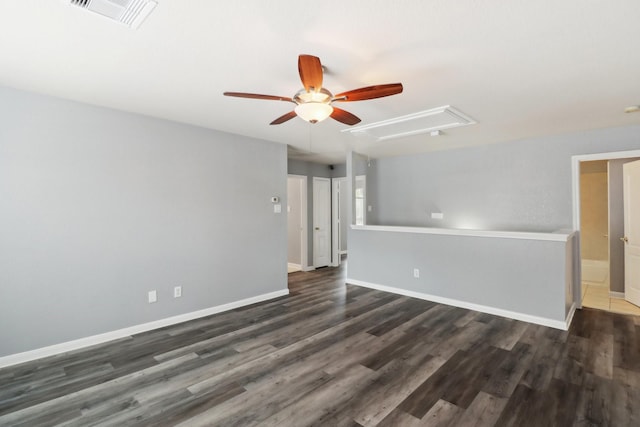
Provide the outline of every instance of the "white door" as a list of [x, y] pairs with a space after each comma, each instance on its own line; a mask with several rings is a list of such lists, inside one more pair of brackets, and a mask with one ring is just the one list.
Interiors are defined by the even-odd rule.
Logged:
[[314, 267], [319, 267], [328, 266], [331, 262], [331, 182], [329, 178], [323, 178], [313, 177], [313, 253]]
[[640, 306], [640, 161], [635, 161], [623, 165], [624, 215], [624, 231], [625, 235], [623, 238], [625, 247], [624, 254], [625, 276], [625, 299], [634, 304]]
[[288, 175], [287, 184], [287, 213], [288, 235], [288, 267], [290, 271], [297, 270], [308, 270], [307, 255], [308, 250], [307, 243], [307, 176]]

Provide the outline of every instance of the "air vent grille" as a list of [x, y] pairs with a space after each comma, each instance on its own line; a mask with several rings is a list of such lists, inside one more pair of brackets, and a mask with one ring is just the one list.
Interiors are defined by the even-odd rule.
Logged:
[[157, 2], [153, 0], [69, 0], [71, 4], [101, 15], [133, 28], [138, 28], [140, 25], [153, 10], [157, 6]]
[[361, 133], [365, 133], [379, 140], [385, 140], [444, 130], [477, 123], [475, 121], [458, 110], [450, 106], [444, 106], [391, 119], [346, 129], [342, 132], [350, 132], [356, 134]]

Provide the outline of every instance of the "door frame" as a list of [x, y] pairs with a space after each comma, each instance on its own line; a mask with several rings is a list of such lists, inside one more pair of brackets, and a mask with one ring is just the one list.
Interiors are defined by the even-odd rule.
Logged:
[[347, 177], [341, 177], [337, 178], [332, 178], [332, 192], [331, 196], [332, 202], [332, 209], [331, 207], [332, 215], [331, 221], [332, 227], [332, 261], [331, 266], [336, 267], [341, 264], [341, 256], [343, 252], [340, 247], [341, 242], [340, 227], [345, 218], [341, 218], [339, 210], [340, 193], [346, 191], [346, 187], [348, 181]]
[[[623, 164], [623, 189], [624, 211], [624, 258], [625, 262], [624, 281], [624, 299], [628, 302], [640, 307], [640, 292], [637, 287], [638, 283], [634, 282], [634, 286], [631, 285], [632, 281], [631, 279], [633, 272], [637, 272], [636, 268], [640, 267], [635, 262], [631, 263], [631, 257], [639, 257], [637, 242], [627, 238], [632, 235], [631, 229], [631, 195], [634, 194], [637, 198], [637, 191], [631, 192], [631, 176], [632, 172], [631, 167], [637, 168], [633, 172], [636, 174], [634, 184], [640, 177], [640, 160], [636, 160], [631, 162]], [[632, 248], [630, 241], [637, 244]], [[626, 267], [629, 265], [634, 265], [634, 269]], [[637, 224], [632, 230], [637, 231]]]
[[628, 151], [608, 152], [580, 155], [574, 155], [571, 157], [572, 177], [573, 223], [573, 228], [577, 232], [576, 246], [573, 252], [575, 256], [573, 268], [573, 298], [576, 308], [582, 308], [582, 282], [580, 262], [581, 264], [581, 258], [580, 240], [581, 236], [580, 211], [580, 163], [586, 161], [622, 159], [640, 157], [640, 150], [630, 150]]
[[[300, 258], [301, 260], [301, 267], [302, 271], [308, 271], [313, 269], [308, 266], [308, 201], [307, 197], [308, 187], [308, 183], [307, 176], [301, 175], [288, 174], [287, 179], [291, 178], [296, 180], [299, 182], [300, 190], [300, 196], [301, 234], [300, 238], [301, 250]], [[289, 213], [287, 210], [287, 216]], [[288, 199], [287, 204], [288, 206]]]
[[312, 239], [313, 257], [313, 267], [318, 268], [326, 265], [319, 265], [315, 262], [317, 257], [316, 250], [316, 235], [315, 230], [317, 226], [316, 212], [317, 210], [316, 197], [318, 193], [316, 190], [316, 182], [324, 182], [328, 183], [328, 190], [329, 194], [328, 201], [327, 212], [329, 220], [328, 221], [327, 241], [328, 245], [328, 261], [326, 266], [332, 266], [332, 251], [331, 246], [332, 236], [331, 227], [332, 223], [331, 198], [331, 178], [321, 177], [314, 177], [312, 179], [313, 208], [312, 223], [313, 235]]

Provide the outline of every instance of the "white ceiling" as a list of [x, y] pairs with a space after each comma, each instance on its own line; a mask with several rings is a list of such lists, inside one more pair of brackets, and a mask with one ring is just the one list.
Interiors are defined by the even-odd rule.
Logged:
[[[58, 0], [5, 0], [0, 3], [0, 84], [21, 89], [288, 144], [302, 152], [312, 151], [307, 160], [331, 163], [343, 161], [348, 148], [376, 157], [399, 155], [598, 128], [640, 123], [640, 113], [624, 114], [624, 107], [640, 103], [640, 43], [638, 33], [640, 1], [636, 0], [491, 0], [324, 0], [316, 3], [297, 0], [254, 0], [232, 1], [192, 0], [157, 0], [159, 5], [139, 30], [133, 30]], [[318, 56], [327, 69], [323, 85], [334, 93], [375, 84], [402, 82], [405, 92], [396, 96], [339, 105], [362, 118], [365, 124], [450, 104], [476, 120], [478, 124], [446, 131], [444, 136], [430, 138], [429, 134], [379, 142], [340, 131], [348, 126], [329, 120], [312, 126], [298, 118], [274, 127], [269, 122], [292, 109], [292, 103], [223, 97], [223, 91], [251, 92], [292, 97], [301, 87], [297, 70], [297, 56], [302, 53]]]

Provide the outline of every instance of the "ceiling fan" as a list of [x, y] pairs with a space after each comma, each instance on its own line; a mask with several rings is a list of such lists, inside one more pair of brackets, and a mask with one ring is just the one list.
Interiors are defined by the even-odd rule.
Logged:
[[335, 102], [346, 102], [373, 99], [398, 94], [404, 90], [401, 83], [377, 85], [365, 87], [333, 95], [326, 89], [322, 87], [323, 79], [323, 69], [319, 58], [311, 55], [299, 55], [298, 62], [298, 67], [300, 78], [304, 87], [291, 98], [287, 97], [237, 92], [224, 92], [225, 96], [270, 100], [286, 101], [296, 104], [295, 109], [274, 120], [269, 124], [274, 125], [283, 123], [297, 116], [311, 123], [317, 123], [329, 117], [348, 125], [355, 125], [362, 120], [353, 114], [331, 105]]

